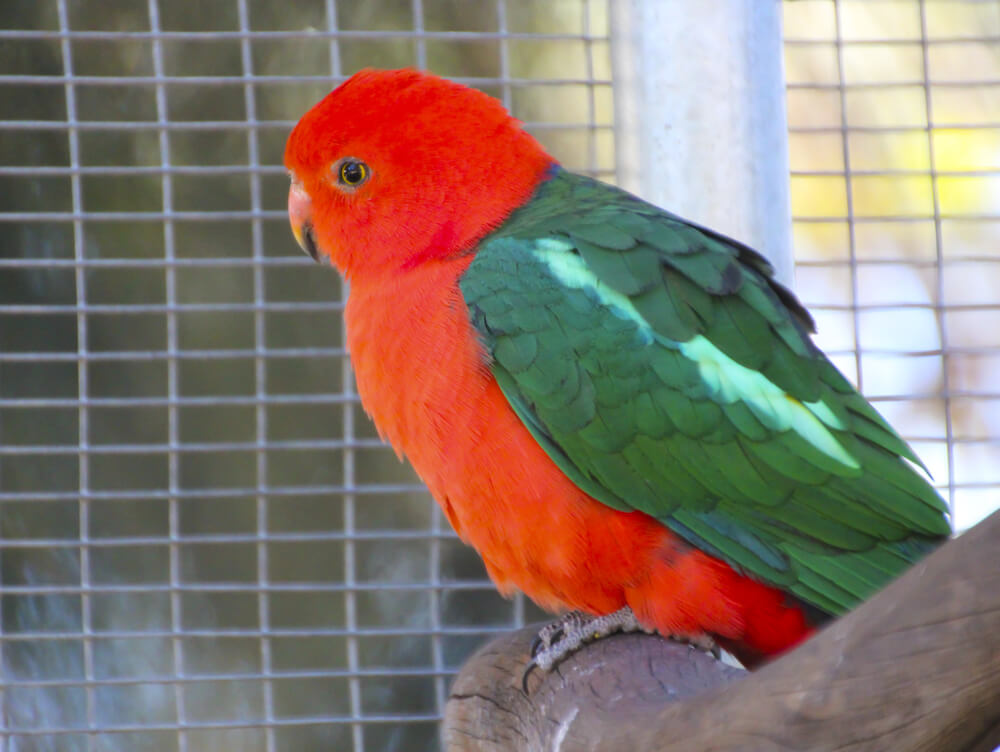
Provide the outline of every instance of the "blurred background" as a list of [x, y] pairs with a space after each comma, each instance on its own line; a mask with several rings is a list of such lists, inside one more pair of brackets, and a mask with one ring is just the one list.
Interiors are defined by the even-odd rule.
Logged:
[[[500, 98], [568, 168], [616, 181], [608, 3], [604, 0], [380, 0], [296, 3], [267, 0], [4, 0], [0, 5], [0, 742], [3, 750], [431, 750], [437, 747], [436, 726], [453, 672], [488, 635], [543, 617], [526, 601], [496, 596], [474, 552], [459, 544], [410, 469], [381, 444], [355, 398], [343, 347], [340, 279], [301, 254], [288, 232], [282, 148], [294, 120], [345, 76], [362, 67], [418, 66], [468, 82]], [[789, 0], [783, 3], [796, 290], [817, 317], [820, 344], [915, 447], [965, 529], [1000, 504], [1000, 8], [1000, 2]]]

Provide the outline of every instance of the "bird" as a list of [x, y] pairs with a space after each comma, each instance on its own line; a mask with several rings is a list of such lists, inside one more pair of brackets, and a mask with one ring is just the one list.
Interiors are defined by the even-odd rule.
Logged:
[[813, 343], [814, 321], [792, 292], [777, 281], [768, 260], [748, 246], [600, 181], [566, 170], [493, 96], [424, 71], [364, 69], [347, 79], [302, 116], [288, 138], [284, 159], [291, 179], [287, 209], [295, 240], [314, 260], [332, 264], [350, 284], [343, 318], [360, 400], [382, 438], [413, 465], [462, 541], [475, 548], [501, 594], [524, 593], [542, 608], [564, 616], [538, 633], [534, 662], [547, 670], [594, 637], [634, 628], [726, 648], [749, 667], [780, 655], [884, 586], [950, 536], [948, 510], [915, 453]]

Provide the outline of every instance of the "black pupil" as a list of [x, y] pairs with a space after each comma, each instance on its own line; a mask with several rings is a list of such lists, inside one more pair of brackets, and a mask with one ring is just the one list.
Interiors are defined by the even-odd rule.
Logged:
[[342, 176], [344, 181], [349, 184], [355, 184], [361, 181], [364, 176], [364, 169], [360, 162], [347, 162], [342, 169]]

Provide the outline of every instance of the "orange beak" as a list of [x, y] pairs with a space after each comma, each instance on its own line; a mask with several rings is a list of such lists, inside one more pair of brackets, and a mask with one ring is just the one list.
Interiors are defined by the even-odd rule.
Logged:
[[328, 261], [327, 257], [321, 254], [315, 241], [312, 222], [312, 205], [310, 197], [299, 181], [293, 178], [288, 197], [288, 210], [291, 229], [296, 241], [301, 248], [317, 262]]

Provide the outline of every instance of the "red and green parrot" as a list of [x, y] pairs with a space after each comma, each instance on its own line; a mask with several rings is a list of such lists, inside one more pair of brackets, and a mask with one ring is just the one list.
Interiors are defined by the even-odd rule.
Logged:
[[791, 292], [774, 280], [770, 264], [754, 250], [604, 183], [564, 170], [493, 97], [423, 72], [364, 70], [333, 91], [302, 117], [288, 140], [284, 161], [290, 172], [289, 214], [296, 240], [314, 259], [331, 262], [351, 283], [344, 317], [360, 398], [382, 436], [413, 464], [461, 538], [479, 552], [492, 579], [505, 595], [519, 589], [545, 609], [574, 612], [572, 636], [550, 629], [539, 662], [546, 667], [593, 634], [621, 627], [717, 641], [748, 663], [780, 653], [884, 586], [950, 534], [946, 505], [917, 468], [920, 460], [812, 342], [813, 320]]

